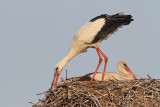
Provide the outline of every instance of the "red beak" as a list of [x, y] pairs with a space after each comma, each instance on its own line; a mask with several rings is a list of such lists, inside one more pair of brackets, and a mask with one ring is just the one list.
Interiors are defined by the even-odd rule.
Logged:
[[53, 86], [55, 90], [57, 83], [60, 73], [56, 72], [55, 71], [54, 77], [52, 82], [51, 89], [53, 89]]
[[133, 78], [136, 79], [138, 79], [136, 77], [131, 70], [127, 67], [126, 70], [127, 71], [131, 74], [132, 74]]

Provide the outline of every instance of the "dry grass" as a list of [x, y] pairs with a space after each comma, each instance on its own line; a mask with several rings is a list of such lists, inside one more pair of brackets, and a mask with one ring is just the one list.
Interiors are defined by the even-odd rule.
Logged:
[[49, 90], [39, 94], [45, 94], [45, 98], [38, 101], [40, 102], [33, 104], [33, 107], [159, 107], [160, 105], [160, 81], [157, 79], [152, 79], [151, 77], [148, 79], [140, 79], [128, 81], [117, 81], [117, 80], [105, 82], [106, 81], [94, 81], [89, 84], [89, 82], [87, 81], [77, 81], [73, 78], [69, 80], [64, 80], [59, 84], [55, 90]]

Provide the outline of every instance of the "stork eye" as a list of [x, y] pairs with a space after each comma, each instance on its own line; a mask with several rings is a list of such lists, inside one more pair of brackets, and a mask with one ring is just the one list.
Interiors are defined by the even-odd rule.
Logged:
[[126, 67], [128, 66], [126, 64], [122, 64]]
[[57, 72], [58, 68], [58, 66], [56, 69]]

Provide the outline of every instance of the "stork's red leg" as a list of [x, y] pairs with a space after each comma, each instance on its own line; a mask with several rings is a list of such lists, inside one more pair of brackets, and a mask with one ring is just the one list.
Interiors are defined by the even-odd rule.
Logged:
[[103, 56], [105, 60], [104, 68], [102, 78], [102, 82], [104, 79], [104, 77], [107, 64], [108, 58], [99, 48], [99, 51]]
[[99, 49], [100, 48], [96, 48], [97, 53], [99, 57], [99, 64], [98, 64], [94, 74], [93, 75], [90, 81], [92, 81], [94, 79], [95, 75], [96, 74], [98, 69], [99, 69], [99, 67], [103, 60], [100, 54]]

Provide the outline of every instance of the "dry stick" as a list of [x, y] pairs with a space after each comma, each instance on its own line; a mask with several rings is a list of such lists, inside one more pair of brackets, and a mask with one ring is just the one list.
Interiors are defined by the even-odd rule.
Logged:
[[89, 94], [91, 98], [94, 102], [96, 106], [97, 107], [98, 107], [98, 106], [96, 102], [93, 98], [91, 94], [88, 92], [88, 94]]
[[82, 104], [82, 105], [86, 103], [87, 102], [89, 102], [89, 100], [85, 100]]
[[93, 93], [92, 95], [94, 96], [98, 103], [100, 107], [102, 107], [102, 106], [97, 98]]
[[129, 107], [130, 103], [130, 91], [129, 89], [128, 96], [127, 103], [127, 107]]
[[66, 70], [66, 81], [67, 79], [67, 68]]
[[136, 83], [131, 86], [125, 90], [123, 92], [127, 91], [134, 87], [139, 81], [138, 79], [136, 82]]
[[62, 95], [64, 90], [62, 91], [61, 91], [57, 97], [57, 99], [55, 99], [53, 103], [57, 102], [57, 101], [63, 97], [63, 95]]
[[35, 105], [35, 103], [31, 102], [27, 102], [34, 105]]
[[148, 73], [147, 76], [150, 77], [148, 78], [152, 80], [153, 79]]
[[38, 95], [44, 94], [49, 92], [50, 91], [46, 91], [41, 93], [35, 94]]
[[[66, 82], [67, 89], [65, 90], [67, 91], [66, 93], [67, 95], [66, 100], [67, 106], [68, 104], [68, 86]], [[66, 81], [67, 79], [67, 68], [66, 70]]]
[[146, 85], [147, 84], [144, 84], [145, 88], [144, 86], [144, 90], [143, 95], [144, 93], [143, 99], [144, 103], [143, 101], [145, 107], [146, 107], [146, 95], [145, 97], [146, 91], [146, 87], [145, 89]]
[[[119, 100], [117, 97], [112, 94], [108, 88], [107, 86], [107, 89], [109, 93], [112, 97], [112, 101], [114, 96], [115, 99], [116, 97], [116, 101], [118, 99]], [[111, 97], [110, 96], [110, 98], [111, 98]]]
[[[132, 85], [132, 86], [128, 88], [124, 91], [122, 92], [125, 93], [127, 91], [129, 91], [129, 92], [127, 92], [129, 95], [129, 99], [132, 99], [131, 98], [130, 92], [131, 94], [130, 90], [131, 91], [133, 90], [131, 90], [134, 85], [135, 87], [135, 84], [138, 84], [138, 80], [137, 82]], [[124, 100], [124, 96], [123, 94], [123, 97], [119, 98], [123, 100]], [[128, 100], [126, 97], [125, 100], [128, 102]], [[132, 96], [136, 95], [135, 94], [135, 92], [132, 93], [134, 93]], [[128, 103], [127, 104], [128, 107]], [[129, 103], [129, 105], [130, 105], [130, 104]], [[127, 100], [126, 100], [126, 99], [127, 99]]]
[[103, 97], [110, 99], [112, 98], [107, 97], [107, 94], [102, 94], [97, 90], [95, 91], [100, 95], [101, 95], [100, 98]]

